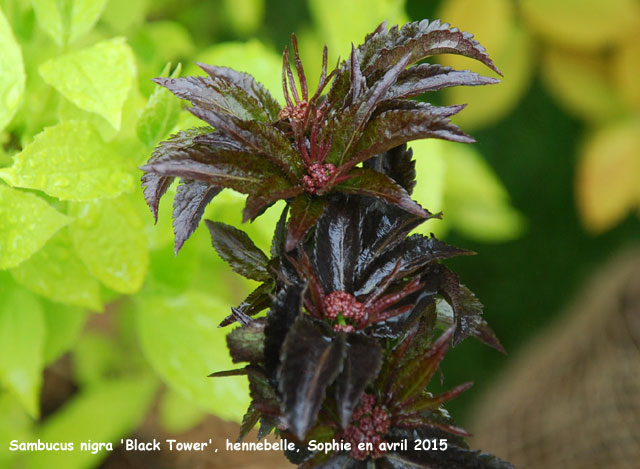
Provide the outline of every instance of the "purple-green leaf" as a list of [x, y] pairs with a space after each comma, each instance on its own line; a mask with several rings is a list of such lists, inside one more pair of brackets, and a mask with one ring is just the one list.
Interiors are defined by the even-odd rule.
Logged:
[[429, 212], [424, 209], [411, 198], [405, 189], [395, 182], [389, 177], [383, 174], [368, 168], [355, 168], [349, 173], [351, 178], [337, 185], [337, 189], [344, 193], [362, 195], [384, 200], [388, 202], [396, 205], [417, 216], [426, 218], [430, 216]]
[[285, 244], [285, 251], [288, 252], [292, 250], [301, 242], [305, 235], [316, 223], [324, 211], [327, 201], [323, 198], [311, 196], [308, 194], [304, 193], [294, 198], [290, 205], [290, 213], [288, 225], [287, 236]]
[[173, 210], [173, 226], [175, 237], [175, 253], [177, 254], [187, 239], [188, 239], [198, 226], [205, 209], [208, 204], [222, 189], [221, 187], [213, 186], [207, 183], [195, 180], [186, 180], [179, 185], [174, 199]]
[[268, 258], [260, 249], [256, 247], [247, 234], [237, 228], [218, 222], [206, 220], [212, 239], [212, 244], [222, 259], [228, 263], [234, 271], [247, 278], [259, 281], [268, 281], [271, 277], [267, 270]]

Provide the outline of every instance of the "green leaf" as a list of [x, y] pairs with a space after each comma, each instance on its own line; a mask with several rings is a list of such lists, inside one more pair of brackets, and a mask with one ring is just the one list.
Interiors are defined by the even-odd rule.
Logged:
[[57, 45], [61, 47], [74, 41], [92, 29], [100, 16], [107, 1], [105, 0], [32, 0], [33, 5], [39, 25], [53, 38]]
[[34, 141], [15, 157], [13, 166], [0, 170], [0, 177], [13, 186], [40, 190], [59, 199], [79, 201], [100, 198], [111, 198], [131, 189], [133, 184], [133, 176], [126, 171], [126, 161], [105, 144], [92, 125], [85, 121], [69, 121], [47, 128], [35, 137]]
[[0, 219], [3, 223], [0, 227], [0, 269], [5, 269], [17, 266], [35, 253], [62, 227], [71, 222], [71, 218], [59, 213], [38, 196], [8, 187], [0, 183]]
[[172, 388], [204, 409], [215, 414], [224, 419], [240, 421], [249, 403], [247, 381], [245, 377], [232, 377], [213, 379], [207, 377], [211, 372], [235, 368], [227, 351], [225, 339], [226, 331], [217, 327], [220, 321], [225, 317], [228, 307], [214, 297], [192, 292], [178, 297], [143, 297], [139, 304], [137, 319], [137, 329], [143, 351], [152, 366]]
[[6, 286], [2, 292], [2, 301], [0, 305], [0, 382], [16, 396], [22, 405], [33, 418], [37, 418], [39, 414], [39, 394], [42, 383], [43, 355], [43, 349], [46, 331], [42, 308], [36, 297], [22, 289], [16, 288], [9, 290]]
[[[137, 123], [137, 134], [140, 140], [149, 147], [153, 147], [158, 142], [167, 136], [177, 123], [181, 109], [181, 103], [168, 89], [161, 87], [156, 87], [153, 93], [150, 97]], [[174, 70], [170, 77], [174, 78], [180, 75], [181, 69], [181, 65], [179, 64]], [[168, 63], [161, 75], [164, 76], [168, 74], [170, 65]]]
[[16, 112], [24, 92], [25, 82], [25, 75], [22, 55], [20, 47], [15, 38], [8, 22], [1, 9], [0, 11], [0, 50], [2, 50], [2, 54], [0, 54], [0, 132], [10, 122]]
[[255, 245], [246, 233], [232, 226], [222, 223], [205, 220], [211, 234], [213, 245], [220, 257], [230, 265], [234, 271], [245, 277], [264, 282], [270, 279], [271, 275], [267, 272], [268, 257], [259, 249]]
[[7, 391], [0, 391], [0, 415], [3, 417], [0, 420], [0, 451], [0, 467], [7, 468], [13, 468], [18, 467], [16, 461], [20, 456], [14, 451], [9, 450], [9, 442], [15, 439], [22, 441], [32, 441], [32, 420], [24, 410], [17, 399]]
[[70, 230], [76, 252], [92, 274], [110, 288], [120, 293], [131, 294], [139, 290], [142, 285], [148, 269], [149, 259], [146, 236], [143, 230], [143, 223], [135, 207], [125, 198], [72, 204], [69, 212], [77, 218]]
[[31, 469], [61, 467], [72, 469], [98, 467], [108, 453], [103, 450], [95, 454], [91, 451], [80, 451], [80, 442], [110, 442], [116, 445], [120, 439], [130, 434], [141, 422], [153, 402], [153, 397], [157, 388], [157, 382], [147, 377], [135, 377], [104, 382], [99, 386], [88, 388], [75, 395], [72, 401], [66, 405], [45, 421], [38, 435], [42, 441], [56, 441], [74, 443], [74, 451], [44, 451], [30, 453], [27, 466]]
[[46, 324], [47, 333], [44, 348], [44, 356], [45, 364], [51, 364], [73, 347], [85, 324], [87, 317], [87, 312], [81, 308], [62, 305], [56, 303], [46, 302], [44, 310], [44, 317]]
[[206, 413], [191, 401], [184, 398], [177, 392], [167, 389], [160, 400], [159, 407], [159, 417], [163, 428], [169, 432], [174, 433], [183, 433], [194, 427], [206, 417]]
[[68, 305], [85, 307], [95, 311], [103, 310], [100, 298], [100, 284], [89, 272], [75, 253], [67, 233], [63, 232], [57, 235], [32, 257], [10, 271], [16, 281], [30, 290], [51, 300]]
[[116, 130], [120, 129], [123, 105], [132, 87], [136, 73], [136, 68], [133, 53], [123, 38], [115, 38], [110, 40], [101, 42], [91, 47], [70, 53], [50, 60], [41, 65], [39, 71], [44, 81], [54, 87], [64, 96], [80, 108], [103, 116], [112, 126]]

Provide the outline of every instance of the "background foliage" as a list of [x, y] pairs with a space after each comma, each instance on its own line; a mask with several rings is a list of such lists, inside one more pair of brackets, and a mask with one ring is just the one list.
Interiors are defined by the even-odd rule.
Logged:
[[[157, 227], [144, 203], [139, 184], [140, 170], [155, 144], [176, 130], [198, 125], [175, 98], [149, 80], [157, 76], [197, 74], [196, 60], [251, 72], [282, 102], [279, 53], [295, 30], [312, 85], [319, 75], [322, 44], [328, 43], [331, 62], [347, 55], [351, 42], [357, 43], [384, 18], [391, 24], [436, 16], [476, 35], [505, 75], [503, 83], [493, 87], [452, 89], [435, 97], [441, 104], [470, 103], [457, 122], [479, 140], [473, 147], [438, 141], [414, 142], [419, 181], [414, 197], [432, 211], [444, 211], [444, 221], [429, 220], [423, 228], [480, 253], [480, 257], [450, 262], [486, 305], [485, 314], [510, 353], [550, 319], [586, 275], [613, 250], [637, 237], [640, 194], [640, 88], [638, 84], [640, 5], [636, 0], [599, 1], [497, 0], [400, 1], [274, 0], [161, 1], [135, 0], [0, 0], [0, 363], [0, 468], [19, 462], [29, 467], [96, 467], [106, 455], [86, 453], [16, 455], [6, 451], [8, 439], [118, 440], [136, 428], [157, 400], [162, 423], [171, 430], [189, 429], [209, 412], [230, 420], [239, 419], [248, 404], [245, 378], [203, 379], [208, 373], [231, 366], [219, 322], [253, 285], [233, 275], [211, 249], [208, 233], [200, 227], [176, 258], [173, 253], [169, 197], [164, 198]], [[481, 389], [505, 360], [474, 343], [463, 343], [444, 364], [448, 384], [473, 379]], [[72, 362], [74, 396], [54, 409], [40, 401], [45, 374], [63, 358]], [[239, 227], [243, 200], [227, 190], [216, 198], [214, 218]], [[265, 252], [280, 208], [275, 206], [253, 224], [242, 226]], [[464, 394], [454, 411], [462, 418], [479, 391]], [[445, 57], [446, 65], [474, 70], [475, 64], [460, 57]]]

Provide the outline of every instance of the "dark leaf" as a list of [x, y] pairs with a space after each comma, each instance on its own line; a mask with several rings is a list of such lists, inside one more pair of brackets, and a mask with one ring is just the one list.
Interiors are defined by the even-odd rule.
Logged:
[[483, 319], [476, 328], [474, 332], [474, 336], [479, 340], [485, 344], [506, 355], [506, 351], [500, 342], [493, 330], [489, 326], [485, 320]]
[[250, 405], [247, 411], [243, 417], [237, 442], [242, 441], [247, 434], [253, 429], [258, 422], [260, 418], [260, 412], [255, 409]]
[[386, 92], [385, 99], [390, 99], [409, 98], [440, 89], [455, 86], [475, 86], [500, 83], [498, 79], [482, 76], [474, 72], [468, 70], [460, 71], [453, 70], [449, 67], [444, 67], [437, 64], [420, 64], [409, 68], [403, 71], [398, 78], [397, 82]]
[[410, 196], [416, 184], [416, 177], [415, 162], [413, 158], [413, 151], [404, 144], [393, 148], [380, 155], [374, 157], [364, 162], [363, 167], [373, 169], [390, 177], [397, 183], [406, 190]]
[[268, 113], [271, 120], [276, 121], [281, 108], [278, 103], [263, 85], [255, 80], [253, 76], [243, 72], [239, 72], [230, 68], [197, 63], [197, 65], [212, 77], [218, 77], [244, 90], [258, 102]]
[[349, 454], [339, 453], [330, 458], [329, 460], [319, 465], [314, 464], [312, 460], [307, 464], [301, 466], [301, 469], [372, 469], [377, 467], [371, 462], [354, 460]]
[[287, 227], [286, 223], [288, 212], [289, 206], [285, 205], [275, 229], [271, 244], [270, 252], [273, 259], [283, 254], [285, 241], [286, 239]]
[[145, 171], [165, 176], [181, 177], [183, 179], [195, 179], [212, 185], [231, 188], [241, 193], [249, 193], [259, 188], [265, 179], [270, 177], [282, 179], [282, 184], [286, 184], [286, 180], [278, 169], [266, 160], [253, 154], [228, 150], [213, 150], [203, 145], [197, 145], [190, 147], [186, 147], [178, 158], [167, 161], [151, 161], [141, 168]]
[[375, 78], [376, 73], [382, 73], [408, 55], [410, 65], [431, 56], [445, 53], [461, 55], [480, 61], [500, 75], [500, 72], [489, 57], [484, 48], [474, 39], [472, 34], [460, 31], [456, 28], [451, 28], [448, 23], [442, 23], [438, 20], [433, 21], [423, 20], [423, 21], [408, 23], [399, 28], [395, 26], [388, 31], [375, 34], [358, 49], [361, 67], [365, 76]]
[[260, 318], [235, 329], [228, 334], [226, 338], [230, 354], [234, 363], [245, 362], [255, 363], [263, 361], [264, 357], [264, 331], [266, 322], [266, 318]]
[[280, 355], [282, 345], [292, 325], [300, 314], [301, 310], [302, 292], [300, 287], [296, 285], [288, 285], [281, 288], [278, 292], [272, 306], [267, 315], [267, 324], [265, 328], [265, 364], [268, 377], [273, 377], [280, 363]]
[[351, 167], [372, 157], [413, 140], [429, 138], [436, 138], [465, 143], [471, 143], [476, 140], [463, 132], [446, 117], [436, 114], [432, 111], [440, 108], [422, 106], [422, 108], [409, 110], [388, 110], [374, 117], [367, 125], [354, 150], [355, 156], [348, 162], [347, 167]]
[[331, 150], [327, 158], [327, 162], [332, 163], [339, 167], [352, 159], [352, 148], [358, 141], [365, 126], [378, 104], [383, 98], [389, 87], [393, 85], [399, 75], [408, 63], [408, 56], [403, 58], [389, 70], [385, 74], [380, 80], [376, 81], [374, 85], [362, 94], [361, 98], [344, 111], [336, 124], [329, 128], [334, 132], [328, 136], [333, 140]]
[[320, 279], [325, 291], [353, 291], [354, 280], [353, 275], [361, 249], [362, 212], [358, 198], [341, 196], [332, 199], [325, 210], [316, 227], [313, 246], [313, 250], [311, 254], [315, 271]]
[[263, 415], [260, 420], [260, 427], [258, 431], [258, 435], [257, 437], [259, 441], [269, 435], [276, 427], [276, 423], [274, 419], [271, 419]]
[[198, 226], [205, 209], [208, 204], [223, 188], [215, 186], [200, 181], [192, 180], [187, 180], [178, 186], [173, 205], [173, 226], [175, 237], [175, 253], [177, 254], [185, 242]]
[[248, 374], [250, 394], [252, 401], [252, 405], [262, 412], [263, 414], [273, 412], [277, 414], [279, 411], [279, 401], [277, 397], [275, 389], [270, 385], [269, 381], [259, 369], [254, 369]]
[[404, 402], [409, 401], [421, 395], [424, 391], [427, 385], [437, 370], [449, 347], [449, 342], [453, 333], [453, 329], [449, 329], [443, 333], [434, 343], [427, 353], [407, 361], [403, 362], [403, 367], [396, 380], [396, 387], [399, 390], [393, 402], [398, 406], [402, 406]]
[[429, 212], [424, 209], [418, 204], [412, 200], [407, 191], [395, 182], [389, 177], [376, 171], [366, 168], [354, 168], [350, 173], [352, 177], [336, 186], [337, 189], [344, 193], [361, 195], [380, 199], [396, 205], [417, 216], [426, 218], [430, 216]]
[[[167, 140], [160, 143], [154, 151], [149, 161], [149, 164], [160, 161], [166, 161], [175, 158], [181, 158], [185, 153], [184, 149], [193, 145], [194, 139], [201, 135], [212, 132], [210, 127], [203, 128], [195, 128], [185, 131], [181, 131]], [[162, 175], [151, 172], [145, 172], [141, 178], [144, 191], [144, 197], [153, 214], [154, 218], [157, 223], [159, 201], [171, 184], [174, 178], [173, 176]]]
[[[234, 309], [238, 312], [250, 317], [255, 315], [271, 306], [271, 294], [274, 288], [274, 284], [271, 280], [262, 284], [250, 293], [240, 305]], [[231, 324], [237, 321], [237, 314], [232, 313], [220, 323], [219, 327], [223, 327]]]
[[425, 411], [436, 411], [445, 403], [455, 398], [470, 388], [473, 384], [472, 382], [468, 382], [435, 396], [431, 396], [430, 394], [426, 394], [419, 397], [410, 404], [404, 407], [400, 415], [408, 415]]
[[289, 430], [298, 438], [302, 440], [314, 423], [325, 396], [327, 387], [331, 385], [342, 370], [346, 349], [344, 334], [334, 336], [333, 331], [325, 324], [314, 320], [305, 314], [296, 320], [286, 338], [281, 351], [281, 365], [278, 372], [279, 390], [282, 396], [282, 407]]
[[292, 198], [300, 195], [303, 191], [302, 186], [292, 186], [289, 182], [277, 177], [265, 178], [265, 181], [248, 196], [245, 207], [243, 211], [243, 222], [254, 219], [262, 213], [270, 206], [279, 200]]
[[232, 116], [242, 120], [270, 120], [270, 114], [261, 103], [244, 89], [233, 84], [227, 80], [216, 77], [201, 77], [189, 76], [182, 78], [154, 78], [156, 83], [167, 88], [178, 97], [189, 100], [205, 121], [217, 128], [213, 121], [212, 117], [221, 117]]
[[434, 451], [416, 450], [413, 444], [409, 444], [408, 451], [387, 453], [384, 457], [385, 464], [380, 465], [381, 468], [406, 469], [426, 468], [433, 469], [515, 469], [512, 465], [494, 456], [468, 449], [462, 440], [442, 431], [427, 427], [411, 432], [393, 429], [386, 439], [390, 442], [401, 442], [407, 440], [411, 443], [416, 440], [447, 440], [447, 449], [443, 451]]
[[235, 376], [244, 376], [249, 374], [248, 366], [244, 368], [228, 370], [226, 370], [212, 373], [207, 377], [213, 378], [217, 378]]
[[269, 260], [265, 254], [259, 249], [255, 245], [251, 240], [246, 233], [234, 227], [218, 222], [206, 220], [207, 227], [209, 228], [212, 238], [212, 244], [222, 259], [230, 265], [234, 271], [247, 278], [264, 282], [270, 280], [271, 276], [267, 271], [267, 264]]
[[376, 378], [382, 363], [382, 349], [376, 340], [360, 334], [350, 334], [347, 338], [347, 350], [342, 373], [337, 377], [336, 398], [340, 423], [344, 429], [349, 424], [352, 414], [360, 399], [367, 385]]
[[290, 205], [290, 215], [288, 225], [287, 236], [285, 244], [285, 251], [288, 252], [292, 250], [301, 242], [305, 235], [316, 223], [322, 214], [327, 204], [326, 199], [312, 196], [304, 193], [294, 198]]

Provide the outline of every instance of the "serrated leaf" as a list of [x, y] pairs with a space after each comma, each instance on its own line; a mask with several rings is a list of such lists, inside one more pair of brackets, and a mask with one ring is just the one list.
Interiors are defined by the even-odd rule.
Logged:
[[323, 213], [327, 203], [326, 199], [310, 196], [306, 193], [298, 196], [290, 203], [290, 214], [287, 229], [287, 235], [285, 243], [285, 253], [293, 250], [300, 241], [302, 241], [305, 235], [314, 225]]
[[250, 317], [254, 316], [260, 312], [270, 307], [272, 302], [272, 293], [274, 289], [274, 281], [270, 281], [262, 284], [250, 293], [237, 308], [232, 308], [232, 313], [228, 316], [220, 323], [219, 327], [223, 327], [231, 324], [237, 321], [239, 317], [238, 313]]
[[199, 181], [187, 180], [178, 186], [174, 200], [173, 209], [173, 226], [175, 237], [175, 245], [174, 252], [177, 254], [185, 242], [198, 226], [205, 209], [209, 203], [223, 188], [215, 186]]
[[2, 54], [0, 54], [0, 132], [10, 122], [17, 110], [24, 92], [25, 82], [25, 75], [23, 59], [21, 49], [12, 32], [11, 28], [3, 12], [0, 9], [0, 50], [2, 50]]
[[304, 190], [301, 186], [292, 186], [290, 182], [280, 178], [266, 178], [259, 187], [247, 197], [246, 204], [243, 210], [243, 223], [255, 219], [274, 203], [279, 200], [287, 199], [296, 197], [301, 194]]
[[54, 87], [64, 96], [81, 109], [98, 114], [105, 118], [115, 130], [120, 130], [123, 106], [134, 82], [136, 71], [134, 55], [124, 38], [116, 38], [101, 42], [88, 48], [73, 52], [50, 60], [41, 65], [39, 71], [44, 81]]
[[61, 228], [70, 223], [72, 219], [58, 212], [38, 196], [8, 187], [0, 183], [0, 218], [3, 222], [0, 231], [0, 269], [5, 269], [15, 267], [29, 258], [35, 253]]
[[406, 190], [410, 196], [416, 184], [416, 172], [415, 167], [416, 163], [413, 158], [413, 150], [404, 144], [393, 148], [364, 162], [363, 167], [375, 170], [388, 176]]
[[256, 247], [246, 233], [232, 226], [217, 222], [205, 220], [211, 234], [213, 245], [220, 257], [228, 263], [234, 271], [247, 278], [263, 282], [268, 281], [271, 277], [267, 270], [268, 258], [261, 250]]
[[349, 174], [353, 176], [348, 180], [338, 185], [337, 189], [345, 193], [362, 195], [383, 200], [396, 205], [402, 208], [408, 212], [421, 217], [427, 217], [431, 215], [416, 203], [403, 188], [386, 175], [367, 168], [355, 168]]
[[32, 257], [10, 271], [16, 281], [30, 290], [53, 301], [68, 305], [88, 308], [94, 311], [102, 311], [102, 305], [100, 297], [100, 284], [89, 272], [75, 252], [72, 244], [66, 232], [57, 235]]
[[39, 417], [39, 396], [42, 383], [42, 370], [44, 366], [43, 353], [46, 331], [46, 326], [41, 305], [35, 296], [20, 288], [12, 288], [8, 285], [4, 285], [1, 291], [3, 300], [0, 304], [0, 383], [15, 395], [27, 412], [34, 418]]
[[47, 128], [35, 137], [34, 141], [15, 157], [13, 167], [0, 169], [0, 177], [13, 186], [39, 190], [62, 200], [84, 201], [99, 198], [113, 198], [132, 188], [134, 179], [127, 169], [128, 164], [126, 160], [105, 143], [91, 124], [85, 121], [68, 121]]
[[565, 0], [558, 2], [551, 0], [521, 0], [521, 11], [529, 26], [547, 40], [579, 49], [588, 49], [593, 50], [617, 43], [637, 29], [640, 16], [640, 6], [633, 0], [609, 0], [605, 2], [595, 1]]
[[38, 437], [43, 441], [62, 441], [74, 444], [74, 451], [42, 451], [29, 453], [27, 467], [33, 469], [47, 467], [85, 468], [98, 466], [109, 454], [105, 450], [95, 453], [91, 451], [80, 451], [80, 443], [89, 441], [98, 442], [111, 442], [115, 447], [120, 439], [127, 436], [138, 427], [153, 403], [153, 398], [157, 388], [157, 380], [143, 376], [101, 382], [99, 386], [95, 386], [82, 390], [45, 422], [38, 432]]
[[255, 99], [269, 114], [270, 120], [274, 121], [277, 120], [281, 108], [277, 101], [273, 98], [267, 89], [261, 83], [257, 82], [253, 76], [243, 72], [239, 72], [233, 69], [227, 67], [223, 67], [198, 63], [201, 68], [212, 77], [216, 77], [221, 79], [242, 89]]
[[134, 206], [125, 198], [72, 204], [69, 211], [76, 219], [70, 231], [77, 254], [91, 273], [108, 287], [118, 292], [129, 294], [136, 292], [141, 288], [148, 269], [149, 259], [146, 236], [143, 230], [143, 224]]
[[51, 0], [32, 0], [32, 2], [39, 25], [53, 38], [57, 45], [61, 47], [73, 42], [91, 29], [101, 15], [107, 0], [65, 0], [61, 1]]
[[580, 156], [576, 178], [576, 193], [579, 212], [586, 227], [595, 233], [607, 230], [623, 219], [629, 212], [640, 205], [640, 192], [638, 188], [640, 184], [640, 124], [638, 120], [631, 119], [607, 126], [597, 131], [588, 138]]
[[[149, 98], [145, 107], [137, 122], [137, 135], [141, 142], [151, 147], [167, 136], [177, 123], [181, 109], [181, 103], [167, 89], [156, 87]], [[181, 71], [181, 66], [179, 63], [170, 76], [175, 77], [179, 76]], [[169, 70], [168, 65], [162, 75], [168, 74]]]
[[281, 365], [278, 372], [278, 382], [279, 390], [282, 395], [282, 406], [288, 428], [302, 441], [315, 421], [325, 396], [327, 387], [332, 384], [342, 369], [346, 350], [345, 338], [342, 334], [335, 336], [326, 325], [316, 322], [306, 315], [302, 315], [295, 321], [282, 346], [281, 355]]
[[229, 369], [234, 367], [226, 349], [225, 331], [216, 327], [229, 308], [214, 297], [192, 292], [173, 298], [159, 296], [142, 298], [137, 311], [137, 331], [144, 353], [151, 365], [167, 384], [186, 398], [196, 403], [202, 408], [224, 419], [240, 421], [249, 403], [246, 377], [241, 376], [212, 379], [206, 377], [213, 371]]
[[336, 401], [340, 424], [344, 429], [350, 423], [352, 414], [358, 403], [367, 385], [376, 378], [382, 364], [382, 350], [379, 344], [373, 339], [363, 335], [351, 334], [347, 338], [347, 349], [342, 372], [336, 380]]

